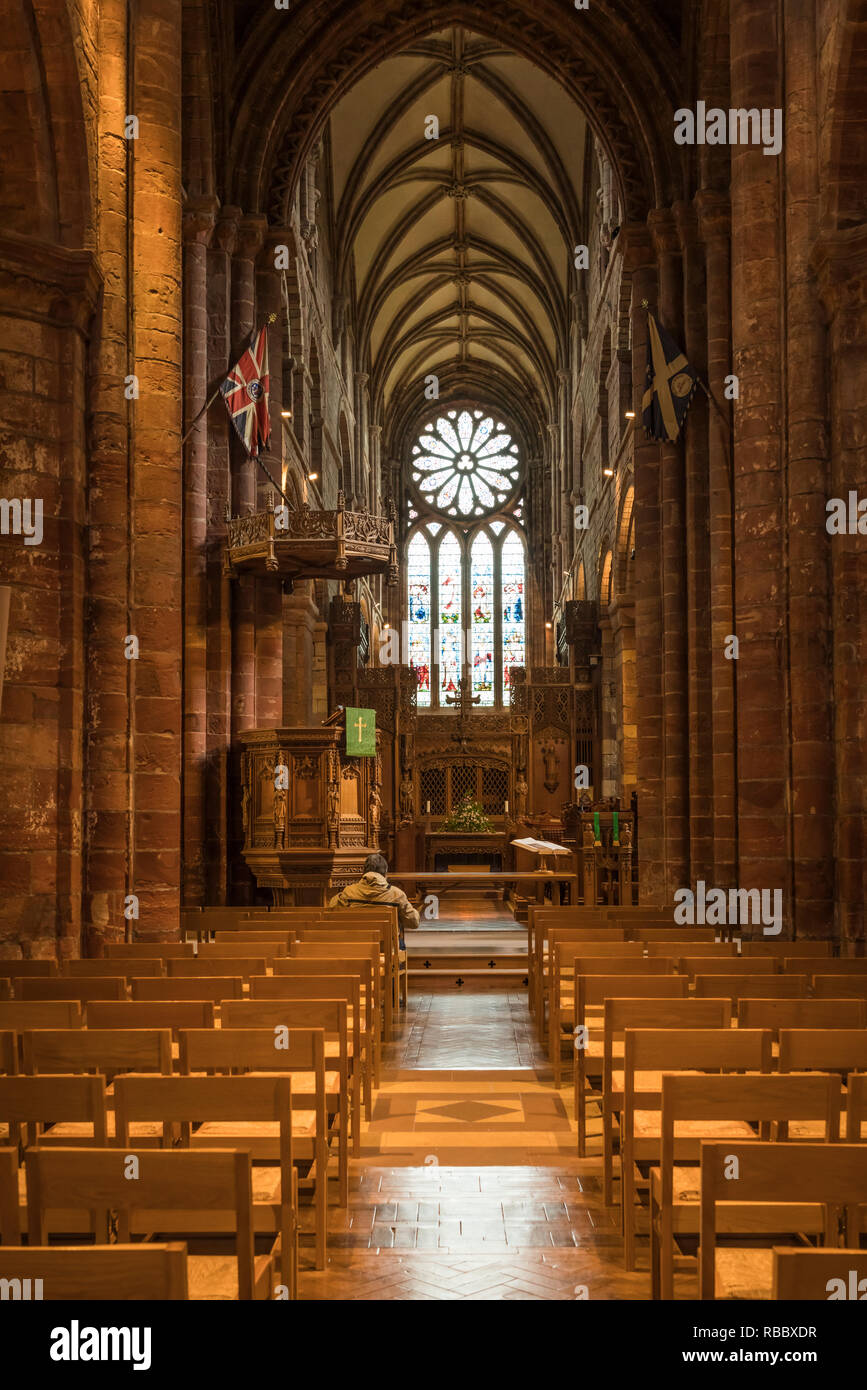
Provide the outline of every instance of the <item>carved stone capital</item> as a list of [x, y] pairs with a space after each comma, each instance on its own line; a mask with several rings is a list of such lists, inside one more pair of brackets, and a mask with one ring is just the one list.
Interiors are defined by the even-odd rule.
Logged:
[[237, 258], [253, 260], [257, 257], [263, 247], [268, 227], [267, 219], [262, 214], [243, 216], [238, 225], [237, 235], [233, 254]]
[[94, 255], [90, 250], [70, 250], [48, 242], [7, 234], [0, 236], [0, 311], [12, 317], [23, 316], [56, 326], [67, 327], [86, 333], [96, 305], [103, 277]]
[[208, 245], [213, 234], [219, 209], [219, 201], [216, 197], [204, 195], [187, 200], [183, 208], [182, 217], [183, 239], [186, 244]]
[[226, 205], [221, 208], [217, 219], [212, 238], [212, 244], [218, 249], [229, 255], [233, 253], [238, 233], [238, 229], [242, 215], [241, 208], [231, 205]]

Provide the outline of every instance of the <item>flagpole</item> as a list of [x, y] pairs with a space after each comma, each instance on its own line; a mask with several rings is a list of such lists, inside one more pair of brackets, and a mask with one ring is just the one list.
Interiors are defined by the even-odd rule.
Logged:
[[210, 397], [197, 414], [185, 434], [183, 435], [181, 443], [183, 447], [198, 423], [220, 393], [221, 386], [219, 384]]

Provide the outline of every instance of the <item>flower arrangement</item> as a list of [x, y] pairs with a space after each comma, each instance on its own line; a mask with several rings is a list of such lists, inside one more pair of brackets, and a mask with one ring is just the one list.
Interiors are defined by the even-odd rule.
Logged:
[[449, 831], [459, 831], [469, 833], [490, 833], [493, 828], [481, 805], [475, 801], [468, 793], [440, 828]]

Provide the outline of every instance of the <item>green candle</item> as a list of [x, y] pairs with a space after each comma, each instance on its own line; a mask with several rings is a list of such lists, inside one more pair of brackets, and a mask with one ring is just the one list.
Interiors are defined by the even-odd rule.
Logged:
[[593, 813], [594, 834], [594, 838], [597, 842], [600, 841], [600, 823], [598, 811]]
[[615, 810], [612, 814], [613, 830], [613, 842], [615, 843], [619, 842], [619, 813]]

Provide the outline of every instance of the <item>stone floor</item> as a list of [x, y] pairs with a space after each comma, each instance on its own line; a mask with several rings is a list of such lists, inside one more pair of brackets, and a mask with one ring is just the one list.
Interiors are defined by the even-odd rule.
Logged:
[[[623, 1267], [617, 1213], [602, 1204], [598, 1121], [590, 1120], [590, 1157], [577, 1159], [570, 1087], [555, 1091], [528, 1012], [526, 993], [414, 993], [395, 1041], [386, 1048], [385, 1066], [371, 1121], [363, 1127], [362, 1156], [353, 1162], [349, 1208], [331, 1208], [328, 1268], [316, 1273], [303, 1250], [300, 1298], [315, 1300], [506, 1300], [647, 1299], [650, 1281], [646, 1269], [630, 1274]], [[687, 1297], [692, 1282], [679, 1280]]]

